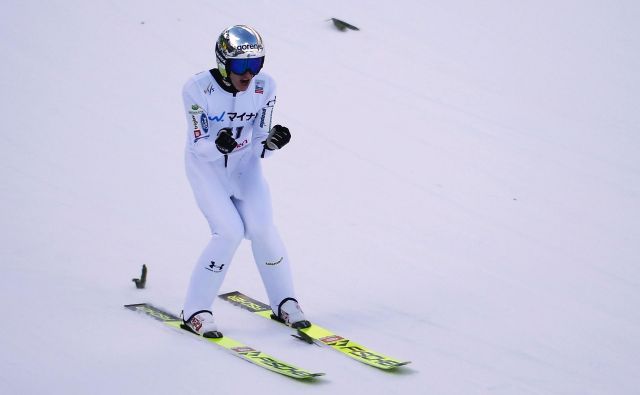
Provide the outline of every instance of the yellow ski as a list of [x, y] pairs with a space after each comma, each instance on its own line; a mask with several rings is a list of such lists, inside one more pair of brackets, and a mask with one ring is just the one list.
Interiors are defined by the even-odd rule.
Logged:
[[[387, 370], [396, 368], [410, 363], [410, 361], [404, 361], [389, 357], [374, 351], [351, 340], [338, 335], [336, 333], [312, 323], [310, 328], [298, 329], [296, 337], [309, 343], [314, 343], [330, 347], [339, 352], [345, 355], [368, 365], [381, 369]], [[270, 306], [264, 303], [245, 295], [238, 291], [228, 293], [219, 295], [219, 297], [235, 305], [265, 318], [272, 319], [277, 322], [281, 322], [274, 317]]]
[[[251, 363], [271, 371], [296, 379], [302, 379], [309, 380], [325, 374], [323, 373], [313, 373], [277, 359], [267, 354], [226, 336], [219, 338], [206, 338], [193, 334], [202, 339], [215, 344], [221, 347], [235, 355]], [[126, 308], [143, 313], [169, 326], [179, 329], [181, 328], [182, 320], [174, 315], [147, 303], [125, 305]], [[194, 333], [180, 329], [185, 333]]]

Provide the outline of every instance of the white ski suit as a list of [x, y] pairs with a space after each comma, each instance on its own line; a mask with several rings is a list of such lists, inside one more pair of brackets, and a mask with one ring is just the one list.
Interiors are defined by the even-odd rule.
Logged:
[[[265, 150], [262, 143], [267, 137], [276, 100], [274, 80], [263, 72], [254, 76], [248, 89], [240, 93], [226, 85], [216, 69], [194, 75], [184, 86], [183, 97], [187, 122], [187, 137], [185, 153], [186, 173], [198, 205], [208, 222], [211, 232], [211, 238], [198, 259], [192, 273], [183, 311], [185, 320], [198, 311], [206, 310], [210, 311], [236, 250], [243, 238], [250, 240], [254, 258], [264, 284], [272, 308], [277, 314], [279, 303], [286, 298], [295, 298], [287, 252], [273, 221], [270, 193], [261, 168], [261, 160], [275, 151]], [[215, 139], [221, 131], [230, 131], [238, 144], [230, 154], [224, 155], [216, 148]]]

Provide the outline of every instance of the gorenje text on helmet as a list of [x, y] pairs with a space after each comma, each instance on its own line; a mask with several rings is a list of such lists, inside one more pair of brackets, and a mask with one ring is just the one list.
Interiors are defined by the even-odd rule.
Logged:
[[263, 49], [263, 46], [260, 44], [242, 44], [244, 45], [239, 45], [235, 48], [238, 50], [256, 49], [261, 50]]

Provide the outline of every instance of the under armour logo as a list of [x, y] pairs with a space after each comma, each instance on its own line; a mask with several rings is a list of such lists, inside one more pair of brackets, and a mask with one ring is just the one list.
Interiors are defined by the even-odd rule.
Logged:
[[277, 265], [283, 261], [283, 257], [280, 258], [280, 259], [274, 262], [270, 262], [268, 261], [267, 260], [266, 265], [268, 265], [272, 266]]
[[214, 261], [211, 261], [210, 265], [207, 267], [204, 268], [210, 271], [215, 272], [217, 273], [222, 271], [225, 264], [220, 264], [222, 265], [217, 266]]

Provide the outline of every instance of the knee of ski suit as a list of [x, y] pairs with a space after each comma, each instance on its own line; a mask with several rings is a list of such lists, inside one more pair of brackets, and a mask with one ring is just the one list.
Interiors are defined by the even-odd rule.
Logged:
[[214, 219], [209, 216], [207, 212], [204, 212], [205, 216], [209, 222], [212, 238], [223, 240], [231, 245], [239, 245], [242, 240], [243, 240], [245, 232], [244, 226], [241, 219], [236, 213], [229, 212], [222, 221], [219, 217]]
[[245, 229], [245, 238], [252, 241], [269, 238], [270, 236], [278, 233], [277, 229], [273, 223], [267, 224], [260, 224], [256, 226], [256, 223], [252, 226], [247, 226]]

